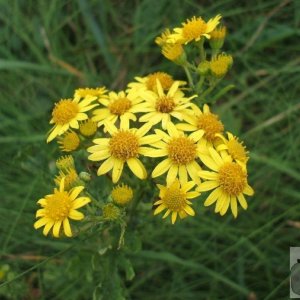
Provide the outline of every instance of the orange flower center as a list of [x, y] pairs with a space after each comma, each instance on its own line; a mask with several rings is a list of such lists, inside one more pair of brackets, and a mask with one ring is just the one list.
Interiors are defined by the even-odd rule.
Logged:
[[79, 111], [79, 108], [77, 103], [72, 101], [71, 99], [64, 99], [56, 103], [52, 113], [53, 120], [55, 124], [62, 125], [69, 123], [76, 116]]
[[235, 139], [232, 139], [227, 142], [228, 151], [230, 155], [231, 155], [233, 159], [243, 161], [241, 162], [246, 162], [247, 160], [247, 155], [245, 149], [245, 147], [239, 142]]
[[205, 113], [198, 116], [198, 123], [197, 125], [199, 129], [203, 129], [205, 133], [204, 132], [204, 136], [208, 141], [212, 141], [215, 139], [215, 135], [218, 133], [222, 133], [224, 131], [224, 127], [218, 116], [214, 114], [210, 113]]
[[219, 180], [220, 186], [224, 192], [228, 194], [229, 195], [237, 196], [238, 195], [243, 191], [246, 186], [247, 182], [247, 173], [243, 170], [241, 166], [236, 163], [232, 162], [227, 162], [220, 168], [219, 173]]
[[178, 183], [174, 182], [170, 187], [168, 187], [162, 200], [164, 205], [169, 209], [173, 211], [182, 211], [187, 204], [186, 203], [186, 194], [182, 191], [181, 191]]
[[111, 155], [115, 157], [124, 161], [138, 156], [139, 144], [139, 143], [138, 139], [136, 135], [128, 131], [119, 131], [118, 133], [114, 134], [110, 140], [109, 144]]
[[156, 105], [155, 107], [158, 112], [165, 113], [169, 113], [173, 110], [176, 105], [173, 98], [172, 97], [164, 96], [157, 100]]
[[122, 115], [130, 109], [132, 105], [131, 101], [128, 98], [124, 97], [125, 98], [120, 98], [115, 100], [109, 105], [109, 109], [111, 113], [119, 116]]
[[157, 90], [156, 85], [156, 79], [158, 79], [161, 85], [164, 90], [168, 90], [172, 85], [174, 82], [173, 78], [169, 75], [167, 73], [161, 72], [155, 72], [157, 73], [153, 73], [147, 76], [146, 85], [146, 87], [150, 90], [155, 91]]
[[198, 18], [194, 17], [190, 20], [187, 20], [187, 23], [184, 24], [182, 30], [182, 34], [184, 38], [186, 41], [190, 41], [195, 39], [199, 39], [201, 36], [201, 35], [205, 34], [207, 29], [207, 25], [205, 21], [201, 18]]
[[168, 147], [168, 155], [171, 160], [176, 164], [181, 165], [185, 165], [193, 161], [196, 157], [196, 149], [197, 147], [195, 143], [190, 139], [186, 137], [177, 137], [179, 138], [174, 138], [169, 142]]
[[46, 197], [47, 203], [45, 207], [45, 217], [50, 219], [54, 221], [62, 221], [69, 216], [70, 210], [72, 205], [72, 201], [66, 191], [61, 192], [59, 191], [54, 191], [56, 192], [52, 195]]

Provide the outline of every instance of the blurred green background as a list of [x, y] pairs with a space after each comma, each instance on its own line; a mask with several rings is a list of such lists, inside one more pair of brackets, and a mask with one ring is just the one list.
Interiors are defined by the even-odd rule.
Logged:
[[[300, 246], [300, 126], [299, 117], [300, 47], [299, 43], [300, 1], [261, 0], [245, 1], [232, 0], [202, 1], [137, 0], [133, 1], [86, 0], [70, 1], [65, 0], [39, 1], [30, 0], [6, 1], [0, 2], [0, 182], [0, 299], [90, 299], [98, 297], [97, 278], [91, 274], [92, 264], [89, 251], [80, 240], [55, 240], [43, 237], [41, 233], [33, 229], [36, 200], [52, 190], [53, 164], [58, 154], [55, 145], [46, 145], [46, 133], [50, 128], [48, 123], [53, 103], [61, 98], [72, 96], [77, 87], [105, 85], [111, 89], [121, 89], [136, 76], [160, 70], [173, 74], [178, 79], [184, 78], [182, 71], [162, 57], [153, 40], [165, 27], [174, 26], [195, 14], [208, 18], [221, 13], [229, 33], [224, 49], [234, 55], [234, 66], [225, 80], [237, 86], [218, 105], [217, 109], [227, 128], [244, 140], [251, 153], [249, 168], [249, 182], [257, 192], [249, 201], [249, 209], [234, 220], [230, 214], [223, 217], [214, 214], [212, 208], [206, 210], [199, 204], [197, 216], [172, 226], [148, 214], [140, 227], [142, 250], [139, 254], [132, 253], [130, 257], [136, 276], [132, 281], [122, 279], [122, 284], [127, 288], [127, 299], [250, 299], [283, 299], [289, 296], [289, 246]], [[150, 202], [154, 199], [142, 199]]]

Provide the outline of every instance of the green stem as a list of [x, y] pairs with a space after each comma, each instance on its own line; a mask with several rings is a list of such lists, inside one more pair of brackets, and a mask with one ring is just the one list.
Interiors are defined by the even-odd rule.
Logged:
[[212, 97], [211, 102], [212, 103], [216, 102], [218, 99], [234, 88], [235, 88], [235, 85], [231, 84], [232, 85], [228, 85], [225, 87], [214, 96]]
[[194, 84], [192, 76], [187, 66], [183, 66], [185, 72], [190, 86], [193, 90], [194, 88]]
[[203, 38], [202, 37], [198, 43], [197, 43], [199, 50], [200, 58], [200, 62], [204, 61], [206, 58], [206, 54], [204, 48], [204, 43], [205, 39]]
[[202, 88], [205, 78], [205, 76], [201, 76], [196, 86], [196, 93], [199, 94], [201, 93]]

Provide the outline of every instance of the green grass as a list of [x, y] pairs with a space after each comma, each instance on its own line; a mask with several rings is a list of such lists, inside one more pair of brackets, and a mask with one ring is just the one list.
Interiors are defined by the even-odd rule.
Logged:
[[[197, 206], [198, 216], [174, 226], [166, 224], [146, 211], [142, 220], [137, 219], [136, 223], [142, 242], [142, 252], [133, 251], [138, 245], [133, 234], [127, 252], [137, 276], [130, 282], [122, 272], [120, 284], [126, 287], [128, 299], [183, 300], [204, 299], [283, 299], [289, 296], [289, 246], [300, 246], [299, 239], [300, 229], [290, 225], [289, 221], [300, 221], [300, 158], [299, 85], [300, 77], [299, 36], [300, 10], [298, 1], [258, 0], [241, 2], [237, 0], [199, 1], [154, 1], [150, 0], [128, 1], [86, 1], [50, 1], [0, 1], [0, 154], [0, 195], [0, 266], [10, 265], [9, 283], [0, 281], [0, 299], [93, 299], [99, 299], [102, 290], [99, 281], [106, 267], [90, 251], [82, 239], [56, 240], [45, 238], [33, 228], [36, 200], [51, 191], [55, 157], [59, 155], [54, 145], [46, 145], [45, 140], [52, 104], [60, 98], [71, 96], [76, 87], [103, 85], [113, 89], [122, 89], [134, 76], [162, 70], [183, 78], [182, 71], [163, 58], [152, 41], [165, 26], [173, 26], [195, 14], [209, 17], [221, 12], [230, 32], [224, 48], [234, 55], [234, 66], [226, 80], [236, 85], [218, 105], [217, 109], [228, 129], [244, 140], [250, 151], [249, 182], [254, 186], [256, 193], [249, 201], [249, 209], [234, 220], [230, 215], [223, 217], [215, 215], [212, 209], [204, 209], [199, 201]], [[119, 279], [112, 277], [111, 290]], [[93, 237], [93, 247], [101, 247]], [[152, 202], [145, 194], [144, 201]], [[114, 298], [105, 296], [105, 300]]]

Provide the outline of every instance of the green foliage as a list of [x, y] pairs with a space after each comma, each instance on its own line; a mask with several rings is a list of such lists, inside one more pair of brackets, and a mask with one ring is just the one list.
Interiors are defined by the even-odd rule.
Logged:
[[[3, 299], [150, 299], [243, 299], [255, 295], [259, 299], [282, 299], [287, 297], [289, 289], [288, 267], [289, 263], [289, 247], [298, 245], [299, 225], [289, 221], [298, 221], [300, 210], [299, 175], [300, 165], [299, 97], [300, 63], [297, 39], [300, 18], [298, 1], [260, 0], [242, 2], [235, 0], [205, 1], [156, 1], [155, 6], [151, 0], [129, 1], [104, 0], [50, 1], [16, 0], [0, 2], [0, 91], [0, 162], [1, 166], [0, 183], [1, 195], [0, 214], [0, 269], [8, 264], [9, 270], [0, 281], [0, 294]], [[257, 193], [249, 202], [249, 208], [235, 220], [229, 215], [221, 217], [208, 210], [204, 211], [201, 201], [196, 202], [198, 215], [173, 226], [150, 214], [148, 208], [151, 204], [150, 191], [143, 192], [137, 187], [143, 205], [148, 206], [143, 218], [132, 217], [125, 246], [125, 256], [117, 256], [108, 245], [99, 245], [96, 232], [91, 232], [88, 239], [59, 240], [47, 239], [33, 229], [37, 199], [52, 190], [56, 148], [45, 143], [50, 111], [53, 103], [62, 97], [69, 97], [76, 87], [106, 85], [112, 89], [121, 89], [135, 76], [161, 70], [183, 77], [179, 69], [162, 57], [153, 40], [165, 27], [174, 25], [195, 14], [210, 17], [221, 12], [229, 31], [225, 46], [234, 56], [234, 65], [227, 77], [229, 83], [233, 83], [236, 87], [225, 95], [217, 109], [228, 129], [242, 138], [250, 150], [249, 181]], [[106, 182], [102, 179], [97, 183], [98, 198], [105, 194]], [[108, 282], [103, 281], [103, 272], [112, 274]], [[98, 247], [98, 255], [94, 256], [89, 247]], [[110, 263], [102, 258], [104, 252], [110, 256]], [[141, 236], [132, 233], [137, 229]], [[121, 272], [116, 271], [117, 264]]]

